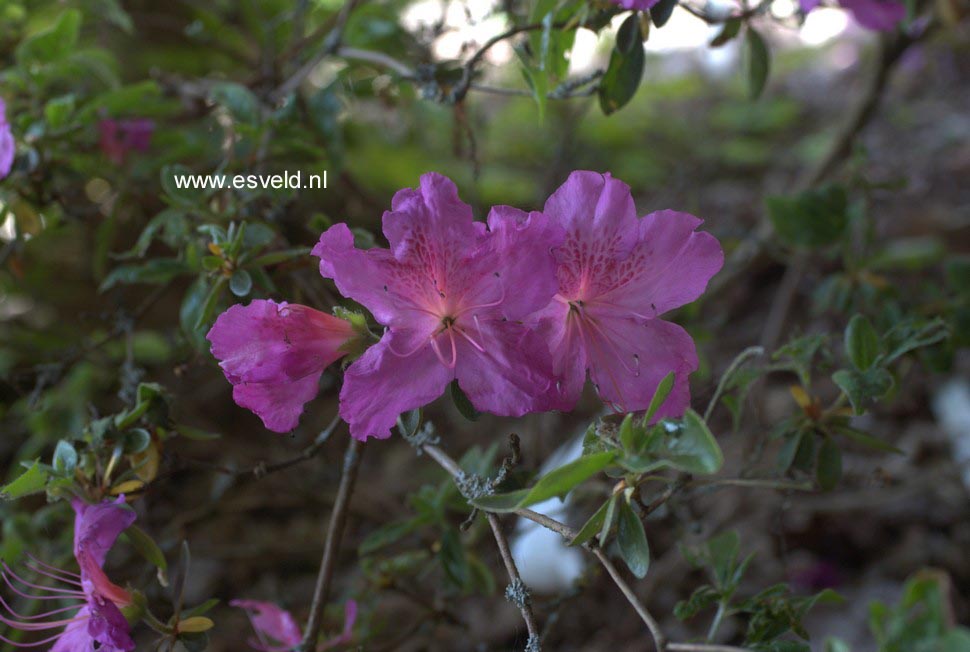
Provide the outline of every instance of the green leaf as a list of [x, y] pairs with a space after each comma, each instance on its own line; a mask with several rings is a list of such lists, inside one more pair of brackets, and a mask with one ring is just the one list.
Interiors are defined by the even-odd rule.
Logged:
[[915, 319], [907, 319], [895, 325], [884, 337], [887, 353], [885, 364], [890, 364], [902, 356], [916, 349], [933, 345], [945, 340], [949, 334], [949, 330], [945, 322], [939, 318], [928, 321], [923, 321]]
[[856, 314], [850, 321], [845, 332], [845, 346], [848, 357], [856, 368], [863, 371], [871, 367], [877, 360], [881, 352], [881, 348], [879, 336], [869, 320], [862, 315]]
[[869, 403], [874, 400], [882, 398], [892, 389], [893, 379], [889, 372], [879, 367], [874, 367], [864, 371], [843, 369], [835, 372], [832, 376], [833, 381], [847, 396], [856, 414], [862, 414]]
[[634, 425], [634, 415], [631, 413], [625, 416], [623, 421], [620, 426], [618, 436], [621, 444], [626, 452], [637, 452], [639, 448], [638, 445], [642, 439], [645, 432], [638, 424]]
[[742, 23], [741, 19], [735, 18], [725, 22], [720, 32], [710, 43], [710, 47], [720, 47], [732, 40], [739, 34]]
[[830, 186], [808, 191], [792, 197], [773, 196], [767, 198], [766, 203], [769, 217], [778, 235], [785, 243], [795, 247], [814, 248], [830, 244], [841, 238], [846, 229], [849, 220], [847, 196], [843, 188], [836, 186]]
[[136, 551], [147, 561], [162, 571], [166, 571], [168, 566], [164, 555], [160, 548], [151, 537], [137, 526], [133, 525], [124, 530], [123, 535]]
[[649, 10], [650, 17], [654, 25], [659, 28], [667, 23], [674, 9], [678, 4], [680, 0], [661, 0]]
[[451, 382], [450, 387], [450, 394], [455, 405], [458, 410], [464, 417], [470, 421], [477, 421], [481, 414], [476, 409], [462, 389], [456, 379]]
[[73, 445], [69, 442], [65, 440], [59, 440], [56, 446], [52, 462], [53, 470], [59, 475], [69, 477], [73, 476], [76, 467], [78, 462], [78, 454]]
[[253, 267], [264, 267], [274, 265], [307, 256], [311, 253], [309, 248], [301, 247], [271, 252], [264, 254], [253, 259], [248, 262], [246, 266]]
[[551, 472], [539, 479], [534, 487], [507, 493], [481, 497], [470, 502], [474, 505], [488, 511], [501, 512], [512, 511], [558, 496], [563, 496], [576, 486], [603, 470], [613, 462], [617, 455], [616, 451], [605, 451], [584, 456]]
[[863, 446], [884, 452], [899, 454], [905, 454], [902, 450], [882, 440], [867, 433], [847, 425], [837, 425], [832, 428], [836, 433], [842, 435], [851, 440]]
[[593, 515], [589, 518], [576, 535], [568, 544], [571, 546], [582, 545], [598, 534], [601, 530], [605, 521], [608, 509], [613, 498], [612, 497], [602, 504]]
[[45, 120], [52, 129], [58, 129], [66, 125], [70, 116], [73, 112], [75, 107], [75, 98], [74, 94], [67, 94], [52, 99], [47, 102], [44, 107], [44, 114]]
[[253, 124], [257, 123], [260, 117], [259, 102], [253, 93], [245, 86], [232, 82], [220, 82], [213, 87], [209, 98], [215, 103], [225, 107], [236, 121]]
[[240, 269], [236, 269], [230, 278], [229, 283], [229, 287], [232, 293], [239, 297], [244, 297], [248, 295], [252, 289], [253, 283], [252, 278], [246, 270]]
[[600, 107], [604, 114], [608, 115], [618, 110], [628, 103], [635, 94], [642, 80], [645, 58], [638, 15], [634, 12], [621, 24], [606, 72], [600, 82], [598, 92]]
[[183, 261], [170, 258], [154, 258], [143, 264], [137, 265], [122, 265], [111, 271], [100, 285], [99, 291], [104, 291], [118, 284], [131, 284], [142, 283], [160, 285], [168, 282], [180, 275], [191, 271]]
[[770, 65], [770, 58], [767, 45], [759, 33], [749, 25], [746, 32], [745, 47], [745, 53], [747, 62], [748, 88], [749, 97], [753, 100], [760, 96], [766, 84], [769, 75]]
[[14, 480], [0, 489], [0, 497], [10, 500], [15, 500], [27, 495], [41, 492], [45, 489], [48, 477], [48, 471], [40, 466], [36, 460], [24, 473]]
[[835, 441], [830, 437], [826, 437], [823, 442], [819, 450], [818, 455], [816, 471], [816, 478], [821, 488], [826, 491], [830, 491], [836, 487], [842, 475], [842, 461], [841, 452]]
[[[723, 454], [717, 442], [704, 421], [695, 411], [688, 409], [667, 440], [668, 453], [664, 456], [672, 467], [691, 473], [700, 474], [712, 474], [717, 472], [723, 464]], [[662, 422], [662, 427], [677, 422]]]
[[643, 418], [643, 423], [650, 423], [657, 411], [665, 402], [673, 388], [676, 377], [674, 372], [670, 372], [660, 381]]
[[61, 13], [53, 25], [23, 40], [18, 46], [15, 52], [15, 56], [19, 64], [44, 63], [49, 63], [63, 58], [73, 52], [77, 42], [83, 14], [77, 9], [69, 9]]
[[468, 583], [470, 575], [467, 560], [457, 531], [451, 527], [443, 532], [439, 554], [439, 558], [446, 576], [456, 587], [464, 589]]
[[162, 166], [160, 173], [160, 182], [163, 190], [168, 199], [175, 205], [184, 208], [193, 208], [200, 204], [205, 196], [205, 188], [179, 187], [176, 177], [184, 178], [193, 173], [190, 169], [180, 164]]
[[401, 521], [393, 522], [383, 525], [366, 536], [358, 547], [358, 555], [366, 556], [396, 542], [413, 531], [423, 523], [420, 517]]
[[631, 507], [626, 501], [619, 500], [618, 505], [618, 527], [617, 540], [622, 558], [635, 577], [642, 578], [646, 576], [650, 560], [650, 551], [643, 524]]

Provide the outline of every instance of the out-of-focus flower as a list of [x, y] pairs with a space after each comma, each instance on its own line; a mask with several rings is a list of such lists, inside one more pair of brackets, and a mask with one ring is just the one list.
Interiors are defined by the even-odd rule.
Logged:
[[219, 316], [207, 335], [213, 355], [218, 359], [226, 377], [233, 386], [233, 398], [238, 405], [250, 409], [260, 417], [267, 428], [277, 432], [286, 432], [296, 427], [304, 405], [316, 396], [320, 377], [327, 367], [348, 353], [357, 333], [349, 321], [302, 305], [266, 300], [253, 300], [248, 306], [234, 305]]
[[[232, 600], [229, 605], [245, 610], [257, 637], [248, 641], [251, 647], [262, 652], [280, 652], [291, 649], [300, 644], [302, 640], [302, 633], [291, 613], [270, 602], [251, 600]], [[344, 626], [341, 634], [322, 643], [317, 649], [322, 650], [350, 642], [352, 638], [352, 630], [357, 617], [357, 603], [353, 600], [348, 600], [344, 607], [345, 611]]]
[[[893, 0], [839, 0], [839, 4], [851, 13], [857, 22], [868, 29], [880, 31], [893, 31], [899, 23], [905, 19], [907, 11], [904, 3]], [[821, 5], [821, 0], [800, 0], [800, 6], [803, 12], [807, 13]]]
[[637, 10], [644, 11], [649, 9], [653, 6], [657, 4], [660, 0], [609, 0], [614, 4], [624, 9], [631, 10]]
[[675, 373], [675, 386], [655, 417], [679, 416], [689, 404], [688, 375], [698, 366], [693, 340], [684, 329], [657, 316], [697, 299], [723, 263], [723, 253], [717, 240], [709, 234], [695, 231], [702, 221], [692, 215], [665, 210], [638, 219], [629, 187], [607, 174], [576, 170], [546, 202], [543, 212], [566, 231], [565, 243], [555, 251], [558, 264], [558, 294], [540, 316], [552, 352], [555, 373], [561, 380], [550, 398], [562, 409], [570, 409], [579, 398], [588, 372], [601, 397], [624, 412], [647, 408], [660, 382], [670, 371]]
[[104, 119], [99, 122], [100, 146], [103, 153], [116, 165], [120, 165], [124, 163], [130, 151], [144, 152], [149, 148], [151, 139], [155, 126], [154, 121], [146, 118], [125, 119], [125, 120]]
[[6, 115], [6, 105], [3, 99], [0, 97], [0, 179], [5, 178], [9, 173], [14, 159], [16, 147], [11, 128]]
[[391, 248], [356, 249], [350, 229], [339, 223], [323, 233], [312, 254], [319, 256], [321, 275], [333, 279], [342, 294], [364, 305], [387, 330], [381, 340], [348, 368], [340, 397], [340, 413], [355, 438], [387, 438], [400, 413], [425, 405], [439, 396], [454, 379], [477, 410], [513, 417], [544, 408], [545, 395], [552, 382], [547, 348], [534, 330], [520, 321], [547, 305], [556, 291], [555, 262], [551, 250], [561, 242], [561, 230], [542, 214], [530, 214], [508, 207], [493, 207], [486, 224], [474, 221], [471, 208], [459, 199], [455, 185], [444, 176], [431, 173], [422, 175], [419, 189], [401, 189], [392, 199], [392, 209], [383, 215], [383, 229]]
[[[80, 574], [52, 567], [32, 557], [24, 565], [34, 572], [59, 582], [64, 588], [45, 586], [21, 578], [3, 561], [2, 579], [10, 591], [24, 598], [36, 600], [76, 600], [84, 602], [83, 606], [72, 605], [33, 615], [20, 615], [1, 597], [0, 604], [10, 615], [0, 614], [0, 622], [23, 631], [44, 631], [65, 627], [62, 633], [40, 641], [20, 644], [0, 635], [0, 640], [16, 647], [32, 647], [54, 641], [51, 652], [129, 652], [136, 648], [130, 633], [131, 627], [120, 609], [132, 603], [132, 597], [127, 591], [111, 582], [103, 571], [106, 555], [119, 535], [135, 521], [135, 513], [123, 507], [124, 496], [116, 501], [107, 501], [92, 505], [76, 499], [71, 503], [75, 511], [74, 555], [80, 567]], [[62, 618], [57, 616], [77, 610], [72, 617]]]

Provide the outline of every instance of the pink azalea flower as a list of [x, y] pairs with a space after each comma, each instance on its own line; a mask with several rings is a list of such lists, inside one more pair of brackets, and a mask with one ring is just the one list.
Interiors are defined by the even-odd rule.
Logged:
[[316, 396], [320, 377], [324, 369], [348, 353], [348, 345], [357, 335], [349, 321], [297, 304], [277, 303], [270, 300], [254, 300], [248, 306], [234, 305], [219, 316], [207, 335], [213, 355], [218, 359], [226, 377], [233, 386], [233, 398], [237, 404], [255, 412], [269, 430], [286, 433], [296, 427], [305, 404]]
[[5, 178], [9, 173], [11, 169], [15, 154], [16, 147], [11, 128], [6, 116], [6, 105], [3, 99], [0, 97], [0, 179]]
[[449, 383], [455, 379], [476, 409], [506, 416], [517, 416], [544, 408], [543, 395], [551, 384], [550, 361], [536, 331], [520, 321], [547, 304], [555, 292], [555, 263], [550, 250], [561, 241], [561, 230], [539, 213], [528, 214], [509, 207], [493, 207], [486, 224], [474, 221], [470, 207], [459, 200], [455, 185], [445, 177], [431, 172], [422, 176], [419, 189], [401, 189], [392, 199], [392, 209], [383, 215], [383, 230], [391, 248], [355, 249], [351, 232], [345, 224], [337, 224], [324, 233], [312, 253], [320, 257], [320, 274], [333, 279], [341, 293], [367, 307], [378, 322], [388, 327], [382, 339], [347, 369], [341, 395], [340, 413], [355, 438], [387, 438], [400, 413], [425, 405], [440, 396]]
[[[262, 652], [281, 652], [292, 649], [302, 642], [302, 633], [291, 613], [270, 602], [251, 600], [232, 600], [229, 605], [245, 610], [255, 632], [257, 638], [249, 641], [251, 647]], [[316, 649], [323, 650], [352, 641], [352, 630], [356, 620], [358, 608], [355, 600], [349, 600], [344, 605], [345, 613], [344, 626], [341, 634], [324, 642]]]
[[[852, 13], [857, 22], [868, 29], [879, 31], [892, 31], [896, 29], [897, 25], [905, 19], [907, 11], [904, 3], [893, 0], [839, 0], [840, 5]], [[800, 7], [806, 14], [821, 4], [821, 0], [800, 0]]]
[[665, 210], [638, 219], [629, 187], [607, 174], [576, 170], [546, 202], [543, 212], [566, 230], [565, 242], [556, 252], [558, 264], [558, 295], [539, 316], [552, 350], [556, 374], [562, 379], [551, 397], [560, 409], [571, 409], [580, 396], [588, 372], [602, 399], [624, 411], [647, 409], [659, 382], [670, 372], [675, 372], [675, 386], [656, 418], [680, 415], [689, 404], [688, 376], [697, 366], [695, 347], [689, 334], [676, 324], [659, 319], [659, 315], [697, 299], [724, 261], [718, 240], [706, 233], [694, 231], [702, 221], [688, 214]]
[[[102, 569], [107, 553], [121, 532], [128, 528], [135, 519], [135, 513], [122, 507], [125, 498], [120, 497], [116, 502], [106, 501], [92, 506], [76, 499], [71, 503], [75, 511], [74, 554], [80, 567], [80, 574], [52, 567], [32, 557], [24, 565], [32, 571], [61, 583], [65, 588], [50, 587], [28, 581], [15, 574], [4, 561], [0, 576], [10, 591], [23, 598], [34, 600], [76, 600], [84, 602], [83, 606], [72, 605], [33, 615], [20, 615], [0, 596], [0, 604], [11, 616], [0, 614], [0, 622], [23, 631], [44, 631], [65, 627], [63, 633], [38, 641], [20, 644], [0, 635], [0, 641], [18, 647], [33, 647], [54, 641], [51, 652], [89, 652], [96, 649], [100, 652], [129, 652], [136, 647], [130, 635], [131, 627], [120, 609], [132, 603], [131, 594], [110, 581]], [[74, 615], [66, 618], [49, 618], [77, 610]], [[30, 589], [40, 593], [29, 593]]]
[[626, 10], [634, 10], [645, 11], [657, 4], [660, 0], [609, 0], [614, 4]]
[[99, 122], [100, 145], [102, 151], [115, 165], [122, 165], [130, 151], [147, 152], [155, 126], [152, 120], [144, 118], [136, 118], [123, 120], [104, 119]]

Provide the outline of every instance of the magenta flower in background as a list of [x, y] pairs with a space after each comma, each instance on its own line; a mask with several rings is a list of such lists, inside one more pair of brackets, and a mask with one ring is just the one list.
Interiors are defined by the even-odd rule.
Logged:
[[124, 163], [130, 151], [144, 152], [149, 148], [151, 139], [155, 126], [152, 120], [144, 118], [136, 118], [123, 120], [105, 119], [99, 122], [100, 148], [107, 158], [117, 165]]
[[486, 224], [474, 221], [470, 207], [459, 200], [455, 185], [447, 177], [432, 173], [421, 176], [419, 189], [401, 189], [392, 199], [392, 209], [383, 215], [383, 230], [391, 248], [355, 249], [351, 232], [345, 224], [337, 224], [323, 233], [312, 254], [319, 256], [321, 275], [333, 279], [341, 293], [367, 307], [377, 321], [387, 327], [382, 339], [347, 369], [340, 397], [340, 413], [355, 438], [387, 438], [400, 413], [425, 405], [438, 397], [454, 379], [477, 409], [509, 417], [544, 409], [544, 396], [552, 382], [547, 350], [535, 331], [519, 321], [547, 305], [556, 291], [555, 262], [550, 250], [561, 242], [561, 230], [539, 213], [528, 214], [509, 207], [493, 207]]
[[[33, 583], [19, 576], [3, 561], [2, 580], [10, 591], [23, 598], [42, 601], [74, 599], [86, 603], [78, 609], [76, 604], [33, 615], [20, 615], [0, 596], [0, 604], [11, 616], [0, 614], [0, 622], [23, 631], [45, 631], [64, 627], [64, 632], [43, 640], [29, 643], [16, 643], [1, 635], [0, 641], [19, 647], [32, 647], [54, 641], [51, 652], [129, 652], [136, 647], [130, 635], [131, 628], [120, 608], [132, 603], [131, 594], [110, 581], [102, 569], [107, 554], [117, 537], [135, 521], [135, 513], [123, 507], [124, 497], [92, 505], [76, 499], [71, 503], [75, 511], [74, 554], [80, 567], [80, 574], [52, 567], [32, 557], [24, 565], [33, 572], [61, 583], [61, 588]], [[72, 617], [59, 618], [68, 612], [75, 612]]]
[[[839, 4], [851, 13], [859, 24], [869, 29], [879, 31], [893, 31], [899, 23], [905, 19], [907, 11], [904, 3], [893, 0], [839, 0]], [[800, 0], [800, 6], [803, 12], [807, 13], [821, 5], [821, 0]]]
[[697, 299], [724, 261], [720, 245], [712, 235], [695, 231], [702, 221], [692, 215], [666, 210], [638, 218], [629, 187], [607, 174], [576, 170], [546, 202], [543, 212], [566, 230], [565, 242], [556, 252], [558, 264], [558, 294], [540, 317], [552, 351], [554, 370], [561, 380], [550, 397], [559, 409], [572, 409], [580, 395], [588, 373], [602, 399], [625, 412], [646, 409], [660, 381], [671, 371], [676, 377], [673, 390], [656, 417], [679, 416], [689, 404], [688, 376], [698, 365], [693, 341], [684, 329], [657, 316]]
[[234, 305], [219, 316], [207, 335], [213, 355], [218, 359], [226, 377], [233, 386], [233, 398], [237, 404], [255, 412], [269, 430], [286, 433], [296, 427], [305, 404], [316, 396], [320, 377], [327, 367], [348, 353], [348, 346], [357, 335], [349, 321], [301, 305], [280, 303], [269, 300], [254, 300], [248, 306]]
[[631, 10], [637, 10], [644, 11], [649, 9], [653, 6], [657, 4], [660, 0], [609, 0], [614, 4], [624, 9]]
[[11, 128], [6, 115], [6, 105], [3, 99], [0, 97], [0, 179], [4, 178], [9, 174], [15, 155], [16, 147]]
[[[275, 652], [292, 649], [302, 642], [302, 633], [294, 618], [289, 612], [270, 602], [251, 600], [232, 600], [229, 605], [245, 610], [257, 637], [248, 641], [251, 647], [262, 652]], [[324, 642], [317, 650], [323, 650], [339, 645], [349, 643], [352, 639], [352, 630], [356, 621], [358, 608], [355, 600], [348, 600], [344, 606], [345, 611], [344, 626], [341, 634]]]

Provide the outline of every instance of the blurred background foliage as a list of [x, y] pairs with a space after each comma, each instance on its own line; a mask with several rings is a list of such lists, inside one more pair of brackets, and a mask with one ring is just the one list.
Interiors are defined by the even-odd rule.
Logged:
[[[735, 6], [686, 4], [659, 21], [598, 2], [253, 0], [206, 2], [0, 0], [0, 90], [18, 147], [14, 167], [0, 186], [0, 455], [6, 486], [0, 555], [13, 561], [26, 549], [54, 563], [69, 559], [70, 508], [56, 498], [78, 491], [93, 499], [126, 491], [154, 544], [134, 542], [112, 558], [166, 619], [182, 540], [190, 542], [192, 566], [183, 590], [189, 604], [256, 596], [306, 614], [346, 433], [340, 430], [292, 469], [264, 476], [265, 465], [299, 457], [335, 415], [339, 370], [325, 373], [320, 394], [292, 436], [275, 436], [235, 403], [203, 337], [215, 316], [232, 303], [266, 296], [329, 310], [339, 299], [307, 253], [327, 225], [346, 220], [361, 244], [380, 242], [379, 221], [393, 193], [432, 169], [452, 177], [480, 219], [494, 203], [536, 209], [574, 168], [609, 171], [632, 186], [641, 213], [668, 207], [693, 212], [723, 242], [729, 262], [704, 299], [675, 315], [697, 339], [703, 365], [691, 380], [698, 412], [723, 382], [708, 424], [722, 445], [727, 476], [809, 482], [809, 493], [771, 486], [758, 494], [743, 487], [685, 491], [645, 518], [652, 568], [636, 586], [679, 639], [705, 635], [714, 603], [730, 604], [719, 638], [773, 651], [804, 649], [803, 633], [817, 650], [966, 650], [953, 627], [970, 619], [968, 439], [970, 298], [970, 44], [965, 3], [912, 4], [905, 31], [886, 35], [862, 31], [838, 8], [819, 9], [805, 20], [782, 0], [745, 8], [745, 27], [768, 43], [760, 56], [744, 35], [709, 47]], [[325, 629], [339, 631], [343, 599], [354, 596], [363, 607], [354, 640], [368, 650], [499, 650], [524, 646], [518, 612], [502, 601], [500, 565], [482, 518], [461, 531], [470, 507], [443, 473], [399, 438], [372, 444], [365, 460]], [[521, 437], [525, 475], [598, 416], [599, 404], [591, 394], [575, 414], [467, 421], [444, 399], [427, 410], [445, 447], [470, 471], [493, 472], [512, 430]], [[642, 626], [601, 573], [587, 572], [579, 589], [535, 598], [549, 650], [646, 649]], [[177, 188], [174, 173], [328, 174], [328, 189], [205, 191]], [[190, 649], [239, 650], [247, 639], [242, 616], [219, 605], [210, 637], [179, 641]], [[742, 540], [717, 539], [719, 549], [758, 551], [748, 570], [724, 584], [726, 556], [680, 553], [734, 529]], [[648, 46], [632, 88], [620, 88], [607, 71], [618, 51], [637, 57], [624, 37]], [[460, 96], [468, 59], [494, 34], [544, 20], [551, 26], [510, 36], [489, 50]], [[610, 492], [605, 478], [575, 491], [577, 528]], [[801, 598], [827, 588], [840, 592], [847, 606], [814, 608], [802, 626]], [[724, 372], [747, 346], [764, 346], [765, 360]], [[137, 145], [132, 135], [147, 118], [151, 142]], [[764, 591], [782, 581], [797, 599]]]

